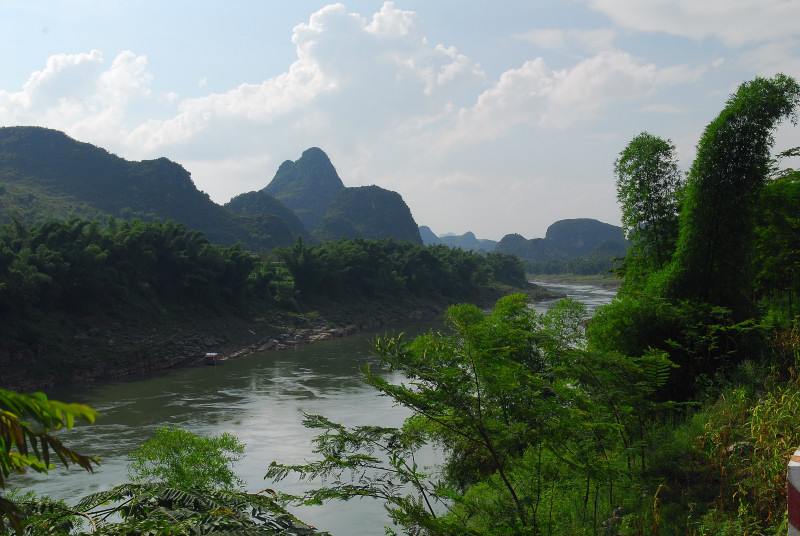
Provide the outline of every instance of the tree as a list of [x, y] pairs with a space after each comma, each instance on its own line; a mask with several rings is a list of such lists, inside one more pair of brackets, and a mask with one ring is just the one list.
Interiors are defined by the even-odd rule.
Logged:
[[209, 487], [176, 487], [163, 483], [126, 483], [104, 492], [96, 493], [82, 499], [72, 512], [66, 511], [61, 515], [72, 515], [76, 512], [90, 519], [93, 525], [91, 534], [95, 536], [168, 535], [200, 535], [307, 536], [321, 534], [298, 519], [279, 505], [270, 489], [260, 493], [249, 493], [237, 490], [228, 490]]
[[[111, 536], [189, 534], [220, 534], [306, 536], [319, 533], [279, 505], [272, 489], [251, 494], [241, 489], [242, 482], [233, 474], [230, 464], [241, 456], [244, 448], [235, 436], [229, 434], [208, 438], [197, 436], [176, 427], [160, 428], [155, 437], [130, 454], [129, 475], [133, 481], [83, 498], [74, 506], [25, 494], [11, 505], [9, 517], [19, 534], [45, 534], [79, 532], [88, 519], [92, 535]], [[6, 531], [0, 523], [0, 535]], [[0, 501], [0, 508], [8, 506]]]
[[239, 442], [237, 437], [227, 432], [215, 437], [201, 437], [176, 426], [160, 427], [154, 437], [129, 454], [128, 473], [130, 480], [135, 483], [158, 481], [180, 488], [190, 487], [197, 488], [211, 488], [229, 490], [240, 489], [245, 483], [233, 473], [232, 465], [242, 458], [245, 446]]
[[[562, 411], [545, 376], [545, 341], [547, 329], [538, 323], [538, 315], [527, 306], [527, 296], [518, 294], [501, 298], [488, 316], [472, 304], [452, 306], [445, 315], [449, 333], [429, 333], [409, 343], [401, 337], [379, 338], [373, 346], [385, 365], [402, 372], [411, 384], [395, 385], [366, 369], [364, 381], [415, 413], [402, 429], [368, 426], [348, 429], [321, 416], [307, 416], [306, 425], [326, 430], [315, 442], [323, 460], [300, 466], [271, 465], [267, 478], [281, 479], [294, 470], [306, 478], [332, 477], [331, 485], [312, 491], [299, 501], [308, 503], [370, 495], [385, 500], [394, 519], [411, 531], [424, 529], [433, 534], [472, 534], [468, 516], [440, 517], [436, 508], [451, 509], [467, 487], [490, 476], [497, 476], [498, 493], [508, 497], [510, 512], [504, 528], [527, 534], [537, 522], [533, 498], [517, 493], [519, 483], [510, 469], [529, 447], [543, 442]], [[448, 458], [442, 480], [435, 478], [416, 465], [414, 452], [428, 440], [445, 446]], [[348, 483], [341, 473], [348, 470], [358, 478]], [[564, 330], [552, 338], [573, 336]], [[409, 495], [402, 487], [410, 485], [415, 492]], [[374, 476], [361, 475], [368, 468]]]
[[614, 164], [614, 173], [616, 177], [617, 198], [622, 210], [622, 228], [631, 244], [626, 261], [627, 267], [626, 276], [631, 276], [642, 270], [646, 273], [663, 268], [671, 259], [678, 233], [678, 212], [683, 183], [678, 167], [675, 147], [670, 140], [664, 140], [646, 132], [642, 132], [631, 140]]
[[[770, 299], [776, 306], [778, 301], [786, 300], [779, 309], [785, 311], [788, 319], [794, 318], [794, 296], [800, 288], [800, 193], [800, 170], [776, 170], [762, 191], [758, 206], [755, 251], [755, 263], [756, 291], [760, 297]], [[786, 152], [788, 156], [800, 156], [800, 147]]]
[[[5, 487], [6, 481], [11, 472], [24, 473], [29, 468], [35, 471], [45, 473], [54, 467], [49, 463], [53, 454], [66, 466], [75, 464], [91, 472], [94, 465], [99, 464], [99, 458], [82, 455], [63, 445], [59, 439], [47, 432], [64, 427], [72, 428], [76, 419], [82, 419], [92, 423], [98, 414], [87, 406], [79, 404], [69, 404], [48, 399], [42, 392], [28, 395], [0, 389], [0, 487]], [[6, 519], [18, 533], [22, 532], [25, 513], [17, 504], [0, 495], [0, 533], [6, 532]], [[30, 423], [22, 420], [25, 416], [30, 417], [41, 426], [41, 430], [35, 430]]]
[[736, 321], [749, 317], [753, 312], [751, 263], [755, 223], [755, 209], [769, 172], [770, 150], [774, 142], [772, 134], [778, 123], [785, 118], [795, 119], [796, 109], [800, 101], [800, 86], [793, 78], [780, 74], [770, 79], [758, 78], [741, 85], [728, 101], [722, 112], [706, 128], [698, 146], [697, 155], [689, 172], [680, 219], [680, 232], [673, 263], [660, 286], [660, 293], [671, 299], [683, 299], [730, 308]]
[[[322, 431], [313, 442], [320, 459], [299, 465], [271, 464], [266, 477], [277, 481], [294, 472], [302, 479], [322, 479], [324, 484], [299, 496], [284, 496], [301, 504], [318, 504], [327, 500], [372, 497], [383, 501], [392, 518], [408, 534], [449, 535], [548, 534], [571, 528], [564, 518], [571, 517], [577, 523], [593, 522], [596, 531], [606, 512], [612, 511], [624, 493], [639, 500], [642, 495], [640, 480], [657, 452], [647, 426], [667, 408], [651, 398], [666, 379], [671, 365], [663, 352], [651, 352], [635, 358], [586, 350], [581, 328], [586, 308], [569, 299], [542, 315], [529, 308], [524, 294], [502, 297], [488, 315], [473, 305], [455, 305], [447, 311], [445, 328], [407, 341], [401, 336], [380, 338], [373, 345], [383, 364], [403, 374], [403, 384], [394, 384], [366, 369], [364, 381], [413, 413], [400, 429], [377, 426], [347, 427], [318, 415], [306, 415], [305, 426]], [[441, 468], [419, 467], [418, 451], [424, 444], [435, 444], [446, 457]]]

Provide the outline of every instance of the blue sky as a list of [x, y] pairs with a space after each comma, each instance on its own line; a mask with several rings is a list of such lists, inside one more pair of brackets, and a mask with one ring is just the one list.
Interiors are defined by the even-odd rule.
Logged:
[[[337, 4], [320, 1], [84, 0], [0, 1], [0, 126], [39, 125], [57, 129], [131, 160], [167, 157], [186, 167], [198, 188], [220, 204], [241, 193], [264, 188], [284, 160], [296, 160], [308, 146], [325, 150], [347, 186], [375, 184], [402, 194], [418, 224], [430, 226], [436, 234], [473, 232], [480, 238], [499, 239], [510, 232], [539, 238], [555, 220], [586, 216], [619, 225], [612, 164], [629, 140], [644, 130], [675, 142], [683, 169], [689, 169], [702, 129], [720, 112], [730, 94], [744, 81], [781, 72], [800, 79], [800, 2], [793, 0], [498, 0], [492, 2], [438, 0], [354, 1]], [[800, 128], [787, 123], [776, 132], [776, 151], [800, 145]]]

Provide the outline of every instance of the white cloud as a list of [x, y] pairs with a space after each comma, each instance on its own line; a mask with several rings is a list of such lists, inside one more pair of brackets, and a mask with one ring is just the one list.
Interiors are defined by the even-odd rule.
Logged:
[[642, 32], [662, 32], [699, 40], [713, 37], [730, 46], [736, 47], [756, 43], [765, 42], [797, 35], [797, 22], [800, 18], [800, 3], [793, 0], [621, 0], [585, 0], [590, 7], [605, 14], [622, 27]]
[[415, 12], [409, 11], [404, 11], [394, 8], [394, 2], [386, 1], [380, 11], [373, 16], [373, 20], [364, 30], [378, 36], [387, 37], [392, 37], [405, 36], [412, 32], [417, 23], [417, 16]]
[[464, 143], [492, 140], [504, 136], [515, 126], [524, 124], [546, 129], [565, 129], [579, 122], [597, 118], [607, 106], [615, 102], [645, 98], [660, 88], [695, 80], [701, 72], [680, 66], [659, 69], [654, 64], [642, 61], [623, 51], [613, 50], [603, 52], [579, 62], [569, 69], [553, 70], [548, 68], [543, 58], [527, 61], [520, 68], [506, 71], [494, 86], [482, 93], [472, 107], [459, 110], [457, 121], [450, 132], [439, 140], [435, 150], [459, 147]]
[[392, 133], [406, 123], [447, 108], [451, 89], [460, 84], [483, 84], [483, 72], [453, 47], [431, 46], [421, 33], [415, 13], [396, 9], [392, 2], [386, 2], [369, 24], [361, 15], [349, 13], [343, 4], [328, 5], [311, 15], [308, 22], [295, 26], [292, 38], [298, 57], [286, 72], [256, 84], [243, 84], [229, 91], [186, 100], [180, 103], [180, 113], [167, 120], [152, 120], [142, 125], [131, 134], [130, 143], [149, 151], [184, 144], [219, 128], [220, 122], [246, 122], [272, 126], [283, 133], [318, 131], [330, 137], [333, 132], [352, 146], [363, 140], [374, 140], [387, 133]]
[[795, 75], [800, 72], [800, 39], [787, 39], [765, 44], [743, 52], [740, 56], [740, 63], [749, 69], [763, 76], [771, 76], [779, 72], [791, 75]]
[[73, 54], [57, 54], [48, 58], [45, 69], [33, 73], [23, 87], [23, 92], [26, 96], [29, 107], [49, 106], [62, 99], [77, 99], [90, 92], [95, 82], [96, 76], [103, 64], [103, 56], [98, 50], [93, 50], [89, 53]]
[[62, 54], [51, 56], [47, 61], [44, 69], [31, 74], [19, 92], [0, 90], [0, 123], [9, 125], [18, 124], [44, 124], [43, 121], [48, 121], [47, 125], [56, 128], [83, 116], [87, 112], [83, 102], [86, 93], [94, 93], [97, 74], [101, 69], [103, 61], [100, 51], [94, 50], [88, 53], [70, 55]]
[[147, 56], [136, 56], [132, 51], [123, 51], [114, 60], [110, 69], [100, 75], [97, 83], [101, 97], [117, 107], [136, 98], [145, 98], [150, 96], [150, 84], [153, 76], [147, 72]]
[[[194, 175], [209, 177], [224, 177], [224, 179], [204, 184], [197, 184], [198, 189], [205, 191], [213, 199], [222, 205], [238, 194], [262, 189], [266, 186], [280, 163], [273, 154], [264, 151], [250, 155], [209, 160], [204, 158], [182, 160], [181, 164]], [[294, 158], [300, 157], [299, 153]]]
[[8, 125], [17, 124], [41, 125], [66, 131], [76, 137], [87, 134], [94, 140], [109, 138], [118, 142], [128, 105], [132, 100], [149, 98], [152, 77], [147, 71], [147, 60], [145, 56], [137, 56], [129, 51], [123, 51], [113, 60], [110, 68], [104, 70], [104, 60], [101, 52], [94, 50], [88, 53], [52, 55], [47, 61], [44, 70], [33, 72], [19, 92], [0, 91], [0, 123]]

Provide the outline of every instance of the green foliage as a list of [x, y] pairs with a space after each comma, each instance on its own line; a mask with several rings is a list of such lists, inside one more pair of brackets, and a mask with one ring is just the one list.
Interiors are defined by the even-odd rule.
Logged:
[[706, 383], [716, 376], [724, 377], [735, 369], [741, 356], [758, 357], [766, 326], [752, 319], [737, 322], [729, 309], [691, 302], [686, 300], [677, 303], [646, 292], [623, 290], [609, 303], [598, 310], [586, 330], [593, 349], [604, 352], [618, 352], [624, 355], [641, 355], [653, 349], [668, 353], [671, 361], [677, 365], [659, 394], [660, 398], [682, 401], [690, 400], [701, 391]]
[[76, 505], [75, 510], [90, 518], [93, 525], [92, 534], [114, 536], [135, 534], [150, 535], [216, 535], [220, 534], [305, 536], [318, 533], [278, 505], [270, 490], [257, 494], [234, 490], [203, 487], [175, 487], [162, 483], [127, 483], [107, 491], [94, 494], [84, 498]]
[[485, 260], [492, 272], [492, 278], [495, 282], [502, 283], [520, 288], [526, 287], [528, 283], [524, 264], [517, 256], [503, 253], [491, 252], [486, 255]]
[[312, 147], [303, 152], [300, 159], [294, 162], [288, 160], [282, 163], [272, 180], [262, 191], [272, 195], [294, 211], [309, 231], [313, 231], [317, 227], [329, 208], [330, 204], [339, 192], [345, 188], [334, 167], [325, 153], [320, 148]]
[[137, 483], [157, 481], [178, 488], [208, 488], [234, 490], [242, 487], [245, 483], [235, 475], [232, 467], [243, 455], [245, 446], [234, 436], [226, 432], [219, 436], [211, 437], [201, 437], [175, 426], [158, 428], [155, 436], [141, 445], [137, 450], [129, 453], [128, 474], [132, 482]]
[[[734, 534], [769, 535], [786, 533], [786, 474], [788, 459], [797, 447], [796, 416], [800, 406], [800, 385], [795, 377], [785, 383], [769, 386], [756, 382], [727, 386], [713, 402], [697, 414], [685, 426], [697, 430], [688, 446], [698, 466], [704, 468], [697, 481], [683, 490], [695, 507], [690, 520], [691, 533], [699, 535]], [[747, 369], [752, 373], [752, 364]]]
[[18, 222], [0, 227], [0, 312], [25, 316], [30, 311], [54, 311], [83, 313], [112, 310], [133, 297], [168, 300], [210, 307], [242, 308], [251, 295], [252, 287], [260, 282], [252, 277], [257, 261], [238, 246], [226, 248], [212, 244], [198, 231], [188, 231], [183, 225], [172, 222], [118, 222], [111, 218], [104, 230], [98, 222], [74, 219], [65, 223], [52, 220], [38, 227], [28, 228]]
[[614, 163], [614, 173], [616, 177], [617, 197], [622, 210], [622, 226], [628, 240], [631, 244], [626, 261], [627, 266], [626, 279], [628, 284], [638, 274], [645, 275], [650, 271], [662, 269], [671, 259], [678, 233], [678, 212], [682, 187], [681, 175], [678, 169], [675, 147], [670, 140], [665, 140], [643, 132], [632, 139]]
[[697, 156], [688, 175], [685, 198], [680, 217], [680, 234], [673, 264], [670, 268], [664, 291], [667, 296], [723, 306], [732, 309], [737, 320], [742, 320], [753, 312], [750, 269], [755, 225], [754, 211], [769, 171], [769, 151], [774, 141], [772, 133], [779, 121], [788, 117], [793, 118], [800, 99], [800, 84], [786, 75], [777, 75], [771, 79], [757, 78], [740, 86], [718, 117], [707, 126], [698, 146]]
[[555, 259], [541, 262], [525, 261], [525, 268], [526, 272], [533, 275], [577, 275], [582, 276], [607, 274], [613, 272], [617, 272], [619, 268], [617, 258], [625, 256], [626, 249], [623, 247], [619, 248], [615, 247], [612, 252], [602, 256], [589, 258], [577, 258], [566, 260]]
[[398, 242], [408, 241], [418, 245], [423, 245], [418, 228], [408, 207], [399, 194], [373, 185], [341, 189], [331, 202], [323, 218], [313, 232], [314, 237], [321, 241], [329, 241], [341, 238], [362, 238], [376, 240], [386, 238], [391, 238]]
[[[71, 464], [75, 464], [91, 472], [94, 465], [99, 464], [99, 459], [80, 454], [65, 446], [59, 439], [48, 432], [62, 428], [72, 428], [77, 418], [93, 422], [98, 413], [82, 404], [70, 404], [48, 399], [42, 392], [28, 395], [0, 389], [0, 488], [4, 487], [11, 472], [24, 473], [29, 468], [41, 473], [45, 473], [52, 469], [51, 459], [54, 455], [67, 467]], [[17, 533], [21, 534], [26, 512], [19, 505], [0, 494], [0, 533], [6, 533], [6, 520]], [[24, 416], [31, 418], [39, 425], [39, 429], [34, 428], [31, 424], [23, 420]]]
[[475, 297], [491, 282], [528, 286], [519, 262], [514, 256], [497, 254], [484, 257], [476, 253], [459, 250], [440, 245], [424, 247], [407, 242], [397, 242], [388, 239], [380, 240], [337, 240], [309, 247], [300, 238], [292, 248], [278, 248], [275, 253], [292, 275], [298, 300], [307, 302], [331, 300], [355, 300], [360, 299], [412, 297], [427, 299], [445, 298], [455, 300]]
[[[64, 427], [71, 429], [77, 419], [83, 419], [92, 423], [98, 414], [87, 406], [79, 404], [70, 404], [48, 399], [44, 393], [35, 393], [27, 395], [0, 389], [0, 486], [4, 486], [7, 478], [11, 472], [25, 473], [27, 467], [39, 472], [46, 472], [52, 468], [50, 461], [53, 454], [65, 465], [76, 464], [88, 471], [92, 471], [92, 464], [98, 464], [98, 459], [81, 455], [64, 446], [59, 439], [46, 432]], [[41, 427], [43, 431], [36, 430], [28, 423], [21, 419], [25, 416], [33, 418]]]
[[[314, 442], [319, 461], [290, 466], [273, 463], [266, 477], [279, 480], [294, 471], [303, 479], [322, 480], [325, 484], [298, 497], [284, 497], [304, 504], [366, 496], [383, 500], [395, 521], [409, 534], [451, 535], [506, 534], [569, 534], [597, 532], [603, 518], [621, 503], [644, 519], [653, 512], [642, 506], [642, 481], [649, 481], [656, 438], [652, 433], [653, 424], [668, 414], [673, 405], [656, 402], [654, 395], [668, 379], [671, 364], [663, 352], [649, 352], [637, 358], [586, 351], [581, 327], [586, 308], [567, 299], [543, 316], [528, 308], [525, 296], [513, 295], [500, 299], [488, 315], [472, 305], [455, 305], [447, 311], [445, 328], [406, 342], [402, 336], [376, 339], [375, 349], [384, 364], [404, 374], [404, 384], [391, 384], [367, 368], [364, 381], [414, 413], [400, 429], [371, 426], [348, 428], [319, 416], [307, 416], [305, 425], [323, 430]], [[417, 466], [417, 451], [425, 444], [435, 444], [446, 457], [441, 471]]]
[[[800, 98], [800, 86], [790, 77], [778, 75], [771, 79], [758, 78], [739, 87], [717, 118], [708, 125], [699, 144], [697, 156], [689, 173], [681, 203], [679, 235], [672, 261], [667, 264], [671, 242], [672, 230], [662, 236], [651, 234], [670, 227], [677, 204], [673, 145], [643, 133], [632, 141], [615, 164], [624, 223], [633, 240], [632, 252], [618, 272], [625, 276], [619, 297], [599, 312], [589, 329], [594, 346], [600, 349], [638, 355], [650, 348], [668, 351], [673, 362], [679, 366], [663, 395], [683, 400], [693, 397], [701, 383], [712, 377], [729, 373], [742, 359], [761, 357], [763, 323], [754, 320], [756, 292], [773, 294], [785, 292], [792, 273], [792, 243], [787, 241], [792, 233], [792, 176], [789, 172], [765, 187], [770, 170], [769, 150], [773, 143], [772, 133], [780, 120], [793, 117]], [[649, 198], [657, 200], [656, 209], [646, 203]], [[755, 214], [760, 203], [761, 213], [758, 221]], [[659, 184], [654, 193], [649, 187], [654, 183]], [[758, 281], [753, 278], [754, 268], [758, 270]]]
[[196, 189], [188, 172], [179, 165], [164, 158], [139, 162], [128, 161], [90, 144], [78, 142], [58, 131], [37, 127], [0, 127], [0, 186], [4, 188], [0, 195], [0, 223], [9, 223], [11, 216], [16, 217], [28, 225], [41, 225], [51, 219], [67, 221], [75, 217], [101, 221], [111, 216], [130, 221], [137, 218], [144, 221], [175, 220], [190, 229], [200, 230], [214, 243], [232, 245], [238, 242], [253, 250], [270, 249], [279, 245], [290, 245], [297, 236], [278, 216], [238, 216], [211, 201], [207, 194]]
[[[0, 496], [0, 534], [7, 534], [6, 518], [18, 534], [37, 535], [75, 533], [89, 525], [91, 535], [123, 535], [216, 534], [301, 536], [319, 533], [300, 521], [278, 504], [275, 491], [269, 490], [251, 494], [239, 489], [242, 482], [233, 474], [230, 465], [242, 455], [244, 447], [230, 434], [209, 438], [200, 437], [175, 427], [160, 428], [157, 435], [130, 455], [129, 472], [134, 481], [83, 498], [74, 506], [31, 494], [12, 493], [8, 498]], [[0, 445], [25, 446], [24, 442], [17, 443], [15, 427], [7, 425], [10, 416], [25, 414], [35, 417], [46, 429], [72, 425], [74, 418], [94, 419], [95, 412], [84, 406], [50, 401], [40, 394], [32, 396], [0, 391], [0, 405], [3, 409], [0, 431], [10, 430], [10, 437], [0, 436]], [[97, 460], [74, 453], [46, 433], [37, 433], [34, 439], [41, 439], [41, 450], [32, 443], [37, 455], [29, 455], [21, 447], [16, 458], [21, 471], [26, 464], [39, 471], [47, 471], [48, 448], [57, 454], [65, 464], [76, 463], [89, 470]], [[26, 438], [30, 433], [24, 429], [21, 434]], [[147, 482], [153, 478], [160, 482]]]
[[789, 170], [769, 181], [762, 190], [757, 213], [757, 219], [754, 266], [755, 270], [755, 290], [762, 299], [785, 311], [788, 320], [793, 318], [796, 312], [793, 301], [795, 296], [800, 289], [800, 217], [800, 171]]
[[257, 191], [237, 195], [224, 205], [225, 208], [237, 214], [247, 217], [254, 217], [259, 215], [268, 214], [274, 215], [283, 220], [286, 224], [293, 237], [300, 236], [306, 238], [310, 237], [309, 232], [294, 212], [288, 207], [282, 203], [273, 196], [263, 191]]

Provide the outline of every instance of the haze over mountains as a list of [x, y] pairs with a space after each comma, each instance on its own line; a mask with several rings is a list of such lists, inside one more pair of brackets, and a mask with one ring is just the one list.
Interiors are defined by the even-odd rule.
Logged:
[[519, 235], [508, 235], [499, 242], [477, 238], [471, 231], [460, 236], [436, 236], [428, 227], [418, 227], [409, 208], [398, 193], [375, 186], [347, 187], [322, 149], [315, 147], [305, 150], [297, 161], [286, 160], [263, 189], [236, 196], [223, 206], [215, 204], [207, 194], [197, 190], [188, 171], [166, 158], [137, 162], [127, 161], [101, 148], [75, 140], [58, 131], [37, 127], [0, 127], [0, 219], [7, 224], [14, 218], [26, 224], [39, 224], [49, 219], [67, 219], [75, 217], [105, 221], [110, 215], [118, 219], [175, 220], [188, 228], [201, 231], [213, 242], [229, 245], [237, 242], [254, 251], [292, 245], [299, 236], [308, 241], [326, 241], [341, 238], [391, 239], [419, 244], [442, 244], [467, 250], [512, 253], [529, 260], [564, 259], [588, 254], [598, 247], [625, 251], [625, 241], [620, 228], [593, 220], [564, 220], [551, 225], [544, 238], [528, 240]]

